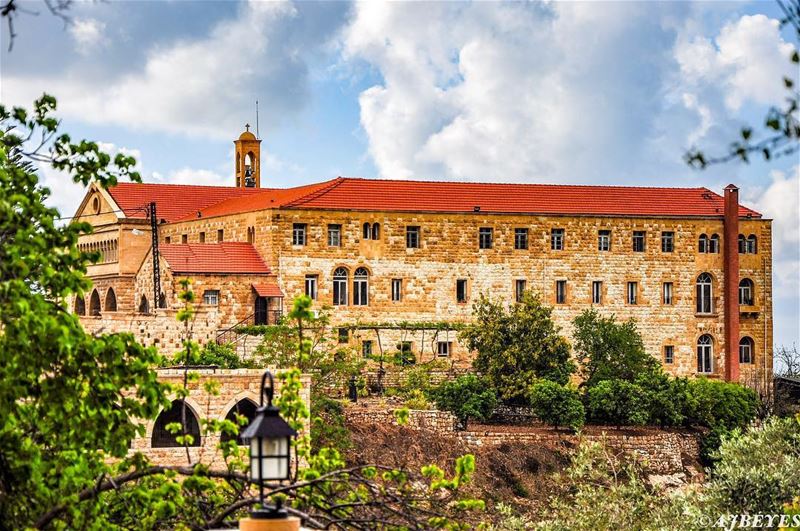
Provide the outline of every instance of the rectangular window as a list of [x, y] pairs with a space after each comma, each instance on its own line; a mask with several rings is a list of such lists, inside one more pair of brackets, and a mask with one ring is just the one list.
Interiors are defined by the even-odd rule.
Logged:
[[399, 353], [399, 358], [400, 364], [404, 366], [411, 365], [415, 363], [415, 359], [412, 350], [412, 342], [408, 341], [403, 341], [395, 345]]
[[515, 228], [515, 233], [514, 248], [518, 250], [528, 250], [528, 228]]
[[203, 303], [207, 305], [211, 305], [215, 306], [219, 304], [219, 290], [206, 290], [203, 294]]
[[664, 282], [662, 285], [662, 300], [664, 305], [673, 305], [673, 282]]
[[373, 353], [373, 340], [363, 340], [362, 343], [362, 358], [370, 358]]
[[437, 355], [440, 357], [449, 357], [451, 354], [452, 346], [452, 342], [444, 341], [439, 341], [437, 345]]
[[666, 231], [661, 233], [661, 240], [662, 252], [669, 253], [674, 252], [674, 232], [670, 231]]
[[491, 249], [493, 244], [493, 229], [488, 227], [481, 227], [479, 230], [479, 249]]
[[600, 230], [598, 233], [598, 251], [610, 251], [611, 247], [611, 230]]
[[458, 303], [466, 303], [468, 298], [467, 289], [467, 279], [458, 279], [456, 287], [456, 297]]
[[224, 240], [224, 230], [222, 229], [218, 229], [217, 232], [217, 242], [223, 242]]
[[402, 300], [402, 279], [392, 279], [391, 290], [391, 300], [396, 302]]
[[182, 234], [181, 237], [181, 243], [183, 244], [187, 244], [188, 242], [188, 235], [186, 234]]
[[668, 346], [664, 346], [664, 362], [667, 364], [672, 364], [674, 361], [674, 346], [670, 345], [666, 345]]
[[522, 302], [527, 283], [525, 279], [516, 279], [515, 282], [515, 299], [517, 303]]
[[560, 228], [551, 229], [551, 250], [555, 250], [559, 251], [564, 249], [564, 238], [565, 230]]
[[406, 226], [406, 248], [419, 248], [420, 244], [420, 226]]
[[292, 245], [302, 246], [306, 245], [306, 233], [307, 225], [302, 223], [294, 223], [293, 226], [292, 241]]
[[556, 304], [565, 304], [567, 296], [567, 280], [557, 280], [556, 283]]
[[602, 304], [602, 281], [592, 281], [592, 304]]
[[328, 224], [328, 246], [335, 247], [341, 247], [341, 224]]
[[627, 282], [627, 303], [633, 305], [638, 303], [638, 282]]
[[200, 232], [199, 235], [199, 243], [205, 243], [205, 232]]
[[305, 295], [309, 297], [313, 300], [316, 300], [318, 295], [318, 275], [305, 275]]
[[645, 252], [645, 241], [646, 235], [645, 231], [633, 231], [633, 238], [632, 242], [633, 248], [633, 252]]
[[165, 242], [166, 244], [170, 244], [171, 242], [171, 237], [167, 236], [166, 238], [165, 236]]
[[347, 328], [338, 328], [337, 335], [338, 333], [338, 343], [341, 344], [345, 344], [349, 342], [349, 329]]

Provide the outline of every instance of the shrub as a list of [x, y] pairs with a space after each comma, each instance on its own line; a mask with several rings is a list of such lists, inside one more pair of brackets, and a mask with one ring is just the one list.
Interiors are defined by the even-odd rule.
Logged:
[[[218, 344], [214, 342], [209, 342], [198, 350], [193, 350], [191, 354], [190, 365], [201, 366], [215, 366], [225, 369], [251, 368], [256, 365], [250, 360], [244, 360], [240, 358], [231, 344]], [[186, 352], [183, 350], [171, 358], [165, 358], [163, 365], [167, 366], [184, 365]]]
[[576, 389], [546, 380], [540, 380], [532, 385], [529, 389], [529, 401], [531, 406], [540, 420], [556, 427], [567, 427], [573, 430], [581, 429], [585, 421], [585, 412], [584, 407], [580, 400]]
[[463, 424], [469, 419], [484, 420], [490, 416], [497, 403], [497, 398], [494, 390], [483, 380], [472, 374], [468, 374], [453, 380], [444, 382], [429, 393], [439, 409], [452, 412]]
[[760, 427], [751, 428], [740, 435], [724, 438], [720, 447], [715, 454], [716, 463], [707, 490], [707, 499], [716, 513], [749, 514], [782, 514], [784, 505], [792, 501], [792, 497], [800, 492], [800, 419], [789, 418], [781, 419], [772, 418]]
[[700, 378], [696, 378], [688, 382], [687, 388], [686, 423], [690, 425], [702, 425], [710, 428], [721, 427], [730, 430], [737, 428], [744, 428], [755, 418], [758, 398], [755, 392], [751, 389], [738, 384]]
[[423, 391], [418, 389], [415, 389], [406, 394], [406, 399], [404, 405], [410, 409], [422, 410], [429, 409], [430, 405]]
[[312, 449], [316, 451], [323, 448], [335, 448], [341, 452], [352, 447], [349, 431], [345, 425], [344, 406], [340, 401], [334, 400], [316, 392], [311, 394], [311, 439]]
[[679, 426], [683, 424], [686, 418], [688, 398], [688, 380], [684, 378], [674, 378], [660, 371], [652, 371], [638, 376], [635, 382], [642, 390], [648, 414], [647, 424], [658, 425], [663, 427], [672, 426]]
[[622, 380], [607, 380], [599, 382], [588, 390], [586, 397], [587, 417], [594, 423], [620, 426], [625, 425], [646, 425], [650, 416], [646, 393], [639, 385]]

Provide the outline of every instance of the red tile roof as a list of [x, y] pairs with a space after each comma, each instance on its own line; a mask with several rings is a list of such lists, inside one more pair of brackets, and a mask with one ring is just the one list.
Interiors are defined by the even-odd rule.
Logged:
[[146, 218], [144, 207], [152, 201], [157, 202], [156, 209], [158, 218], [169, 222], [190, 216], [196, 216], [197, 211], [230, 198], [255, 194], [262, 190], [247, 188], [169, 184], [139, 183], [119, 183], [118, 185], [107, 189], [126, 217], [137, 218]]
[[285, 296], [275, 281], [271, 280], [265, 281], [267, 282], [256, 284], [252, 284], [252, 287], [260, 297], [277, 297], [281, 298]]
[[[337, 209], [360, 211], [380, 211], [474, 212], [477, 206], [482, 213], [556, 214], [646, 216], [680, 216], [713, 217], [722, 216], [724, 212], [724, 198], [706, 188], [671, 188], [575, 185], [513, 184], [361, 179], [357, 178], [340, 178], [327, 187], [284, 204], [286, 208]], [[740, 205], [740, 216], [760, 217], [759, 213]]]
[[159, 248], [160, 254], [167, 262], [174, 273], [266, 274], [270, 273], [269, 267], [263, 260], [252, 244], [236, 242], [224, 242], [209, 244], [161, 244]]
[[[466, 213], [477, 211], [484, 213], [636, 216], [721, 217], [724, 211], [724, 198], [706, 188], [626, 187], [622, 186], [521, 184], [368, 179], [340, 177], [329, 181], [286, 189], [245, 189], [180, 185], [119, 185], [111, 190], [115, 199], [126, 212], [134, 205], [138, 206], [154, 200], [158, 203], [158, 217], [172, 221], [196, 218], [198, 209], [203, 218], [275, 208], [322, 209], [337, 210]], [[740, 216], [762, 217], [757, 211], [740, 206]]]

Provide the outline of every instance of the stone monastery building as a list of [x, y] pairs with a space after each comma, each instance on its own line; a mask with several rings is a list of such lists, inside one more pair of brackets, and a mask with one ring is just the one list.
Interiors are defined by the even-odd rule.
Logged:
[[[178, 348], [180, 328], [175, 320], [181, 278], [191, 278], [198, 298], [197, 340], [212, 341], [238, 324], [273, 324], [296, 295], [307, 294], [320, 306], [331, 305], [334, 325], [340, 324], [340, 339], [368, 355], [397, 350], [411, 351], [418, 361], [446, 358], [456, 367], [469, 366], [470, 354], [458, 343], [455, 331], [442, 329], [441, 322], [468, 322], [474, 299], [481, 293], [512, 303], [527, 288], [541, 294], [566, 336], [572, 332], [571, 320], [586, 308], [595, 307], [603, 314], [636, 319], [649, 352], [661, 360], [666, 370], [677, 375], [704, 374], [735, 381], [752, 373], [767, 376], [772, 366], [772, 289], [771, 220], [738, 203], [738, 189], [730, 184], [721, 195], [705, 188], [662, 188], [446, 182], [342, 178], [285, 189], [261, 187], [260, 140], [247, 130], [236, 141], [234, 187], [122, 183], [108, 190], [92, 185], [74, 216], [95, 226], [92, 234], [81, 237], [80, 246], [101, 251], [102, 260], [88, 268], [95, 290], [73, 305], [88, 330], [131, 331], [143, 342], [170, 351]], [[416, 331], [400, 330], [391, 323], [416, 322]]]

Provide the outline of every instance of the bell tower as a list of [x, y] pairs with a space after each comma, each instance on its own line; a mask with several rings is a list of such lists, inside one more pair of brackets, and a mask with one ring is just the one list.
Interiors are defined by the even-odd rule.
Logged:
[[256, 137], [249, 129], [250, 125], [246, 124], [246, 130], [234, 141], [235, 147], [235, 175], [236, 187], [245, 188], [260, 188], [260, 146], [261, 140]]

